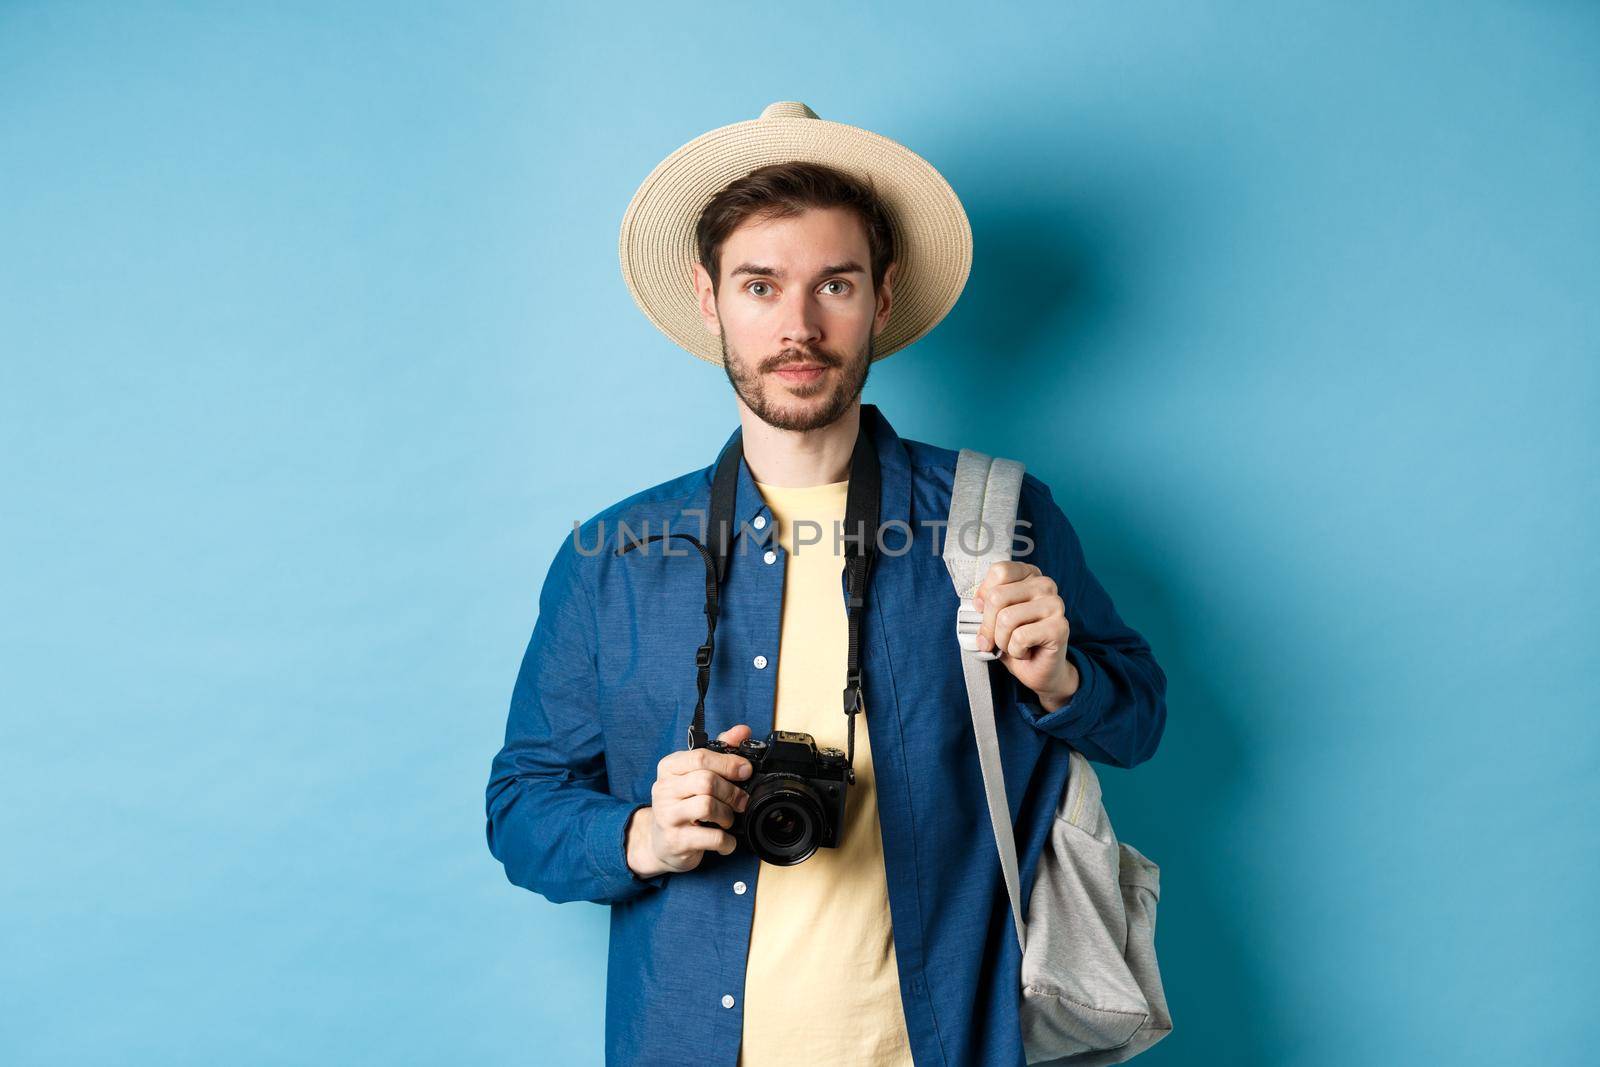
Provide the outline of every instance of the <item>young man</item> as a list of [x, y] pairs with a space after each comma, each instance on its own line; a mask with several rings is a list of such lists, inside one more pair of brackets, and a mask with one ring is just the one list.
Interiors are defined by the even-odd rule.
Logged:
[[[623, 274], [645, 314], [684, 348], [726, 370], [740, 422], [724, 443], [734, 527], [713, 613], [706, 610], [715, 561], [682, 539], [621, 551], [645, 534], [684, 531], [715, 551], [708, 525], [720, 461], [636, 494], [578, 525], [552, 562], [487, 790], [488, 842], [512, 882], [557, 901], [588, 900], [612, 905], [606, 1036], [607, 1064], [1023, 1065], [1018, 1003], [1020, 955], [990, 826], [954, 625], [957, 598], [941, 556], [957, 451], [899, 438], [877, 407], [859, 402], [871, 363], [925, 335], [956, 302], [970, 268], [970, 230], [956, 195], [926, 160], [876, 134], [820, 119], [801, 103], [774, 103], [758, 119], [712, 131], [669, 156], [642, 185], [622, 224]], [[1128, 768], [1152, 757], [1165, 727], [1165, 677], [1143, 638], [1120, 619], [1047, 486], [1027, 474], [1017, 513], [1032, 550], [991, 568], [978, 592], [984, 617], [978, 646], [1001, 652], [990, 677], [1023, 886], [1029, 885], [1067, 775], [1069, 746], [1098, 761]], [[784, 729], [853, 755], [838, 843], [795, 863], [769, 863], [729, 831], [750, 802], [750, 758], [686, 745], [700, 681], [706, 732], [731, 745]], [[856, 616], [860, 676], [854, 730], [846, 671], [850, 632], [843, 536], [858, 434], [877, 461], [880, 538]]]

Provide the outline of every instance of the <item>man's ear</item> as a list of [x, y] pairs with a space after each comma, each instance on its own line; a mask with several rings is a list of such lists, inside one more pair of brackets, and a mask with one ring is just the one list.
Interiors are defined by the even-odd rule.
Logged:
[[710, 273], [697, 261], [693, 266], [694, 282], [701, 316], [706, 329], [713, 335], [720, 335], [721, 330], [719, 317], [716, 306], [716, 295], [712, 287]]
[[884, 277], [878, 288], [877, 297], [877, 310], [875, 315], [874, 334], [882, 330], [888, 320], [893, 300], [892, 291], [892, 286], [898, 263], [889, 263], [885, 271]]

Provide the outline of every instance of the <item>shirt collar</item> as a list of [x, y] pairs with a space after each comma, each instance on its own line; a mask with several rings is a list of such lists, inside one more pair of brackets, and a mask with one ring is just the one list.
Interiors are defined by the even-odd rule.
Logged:
[[[909, 459], [904, 444], [877, 405], [862, 403], [860, 410], [861, 425], [873, 435], [879, 457], [881, 478], [880, 525], [896, 520], [907, 525], [907, 529], [883, 536], [883, 544], [893, 550], [904, 544], [910, 521], [911, 475]], [[765, 543], [772, 533], [774, 525], [772, 512], [760, 492], [745, 460], [740, 457], [734, 512], [734, 541], [747, 532], [755, 535], [757, 543]], [[709, 509], [710, 486], [717, 466], [714, 462], [704, 470], [706, 502]], [[725, 438], [724, 450], [743, 434], [741, 425]]]

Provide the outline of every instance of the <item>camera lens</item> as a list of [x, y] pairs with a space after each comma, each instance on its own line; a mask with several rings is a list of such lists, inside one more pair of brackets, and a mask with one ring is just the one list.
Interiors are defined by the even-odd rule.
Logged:
[[810, 857], [818, 847], [823, 811], [820, 799], [809, 784], [797, 778], [773, 777], [762, 782], [752, 791], [747, 823], [751, 847], [758, 857], [773, 865], [786, 866], [797, 864]]
[[789, 804], [775, 804], [764, 812], [759, 831], [765, 841], [774, 846], [782, 848], [791, 848], [802, 838], [806, 825], [805, 814]]

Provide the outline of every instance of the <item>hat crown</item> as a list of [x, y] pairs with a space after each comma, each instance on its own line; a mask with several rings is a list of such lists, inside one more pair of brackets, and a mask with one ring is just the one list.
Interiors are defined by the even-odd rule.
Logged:
[[818, 115], [804, 103], [796, 101], [780, 101], [769, 104], [761, 113], [760, 119], [764, 120], [778, 118], [802, 118], [819, 119]]

